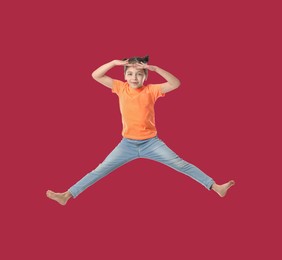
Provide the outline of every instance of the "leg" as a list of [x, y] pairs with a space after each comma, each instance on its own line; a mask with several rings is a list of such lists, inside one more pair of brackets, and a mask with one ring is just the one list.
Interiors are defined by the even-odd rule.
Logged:
[[122, 140], [120, 143], [106, 158], [96, 169], [87, 174], [67, 191], [63, 193], [56, 193], [52, 191], [48, 190], [46, 194], [48, 198], [52, 199], [58, 202], [60, 205], [65, 205], [70, 197], [75, 198], [82, 192], [90, 186], [116, 169], [121, 166], [132, 160], [136, 159], [138, 154], [136, 151], [127, 145], [126, 141]]
[[217, 185], [212, 178], [207, 175], [198, 168], [182, 159], [175, 153], [169, 148], [168, 148], [164, 142], [157, 138], [154, 138], [144, 149], [142, 152], [142, 157], [154, 160], [164, 164], [190, 177], [198, 182], [204, 186], [209, 190], [211, 189], [217, 192], [220, 196], [224, 197], [227, 191], [235, 182], [229, 182], [223, 185]]

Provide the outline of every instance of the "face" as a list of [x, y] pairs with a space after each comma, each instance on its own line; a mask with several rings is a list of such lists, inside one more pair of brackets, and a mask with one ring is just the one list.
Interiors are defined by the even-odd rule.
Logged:
[[128, 83], [130, 87], [135, 88], [135, 89], [138, 88], [142, 87], [144, 82], [146, 79], [146, 75], [143, 69], [139, 69], [132, 67], [128, 67], [125, 73], [125, 79]]

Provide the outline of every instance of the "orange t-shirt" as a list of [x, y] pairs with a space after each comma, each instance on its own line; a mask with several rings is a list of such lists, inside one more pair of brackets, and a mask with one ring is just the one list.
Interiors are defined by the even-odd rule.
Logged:
[[112, 92], [117, 94], [119, 98], [119, 102], [120, 110], [122, 118], [122, 126], [123, 124], [122, 136], [126, 138], [140, 140], [148, 139], [157, 135], [157, 132], [155, 124], [155, 119], [154, 104], [158, 98], [165, 95], [161, 93], [161, 89], [160, 85], [154, 84], [143, 86], [137, 89], [131, 88], [127, 82], [123, 82], [118, 80], [113, 80], [113, 85]]

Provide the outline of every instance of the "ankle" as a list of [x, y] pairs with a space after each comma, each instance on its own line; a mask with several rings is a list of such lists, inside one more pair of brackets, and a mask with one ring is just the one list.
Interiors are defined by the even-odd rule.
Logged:
[[211, 190], [216, 191], [218, 190], [219, 186], [218, 184], [214, 183], [213, 183], [211, 187]]
[[67, 191], [63, 193], [64, 198], [68, 199], [72, 198], [72, 194], [68, 191]]

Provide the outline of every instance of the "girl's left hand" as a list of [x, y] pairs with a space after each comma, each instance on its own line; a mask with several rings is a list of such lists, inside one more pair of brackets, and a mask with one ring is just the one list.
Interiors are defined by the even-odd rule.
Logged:
[[145, 64], [147, 63], [144, 63], [140, 62], [142, 63], [137, 63], [135, 64], [137, 68], [143, 69], [147, 69], [151, 71], [155, 71], [156, 70], [156, 66]]

